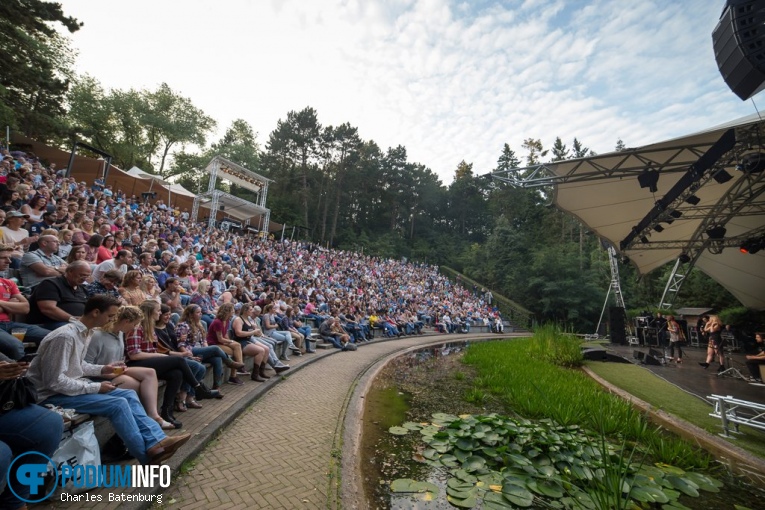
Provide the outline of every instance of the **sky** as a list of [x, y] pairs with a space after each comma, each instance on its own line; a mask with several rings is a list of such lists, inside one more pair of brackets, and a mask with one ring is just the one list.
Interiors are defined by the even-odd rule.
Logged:
[[505, 1], [393, 0], [182, 0], [149, 1], [59, 0], [65, 13], [86, 24], [70, 38], [78, 53], [75, 70], [95, 76], [106, 89], [154, 89], [164, 81], [218, 122], [218, 130], [209, 141], [217, 141], [234, 119], [243, 118], [253, 127], [263, 148], [279, 120], [308, 106], [315, 108], [321, 125], [352, 124], [364, 140], [374, 140], [383, 150], [403, 144], [411, 161], [426, 165], [449, 184], [460, 161], [472, 162], [474, 174], [484, 174], [493, 170], [505, 142], [520, 156], [526, 157], [521, 145], [526, 138], [539, 138], [548, 149], [559, 136], [570, 149], [574, 137], [599, 154], [613, 150], [618, 138], [631, 148], [699, 131], [755, 112], [753, 101], [742, 102], [724, 83], [714, 58], [711, 34], [723, 9], [724, 0], [590, 0], [509, 0]]

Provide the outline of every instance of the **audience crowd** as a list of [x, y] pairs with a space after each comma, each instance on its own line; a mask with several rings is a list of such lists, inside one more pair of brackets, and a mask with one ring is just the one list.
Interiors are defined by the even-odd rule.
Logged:
[[[354, 343], [369, 341], [377, 330], [387, 337], [422, 334], [426, 326], [445, 333], [467, 332], [471, 326], [485, 325], [501, 332], [502, 318], [489, 297], [453, 284], [434, 267], [322, 248], [310, 243], [274, 239], [222, 230], [191, 222], [190, 213], [157, 200], [152, 204], [101, 182], [83, 183], [25, 153], [0, 152], [0, 384], [25, 374], [36, 385], [40, 404], [55, 404], [110, 418], [133, 456], [146, 464], [166, 460], [187, 439], [187, 435], [164, 436], [164, 431], [183, 427], [175, 414], [202, 407], [198, 399], [223, 397], [223, 384], [243, 385], [242, 376], [258, 382], [289, 369], [290, 357], [315, 353], [311, 329], [336, 348], [350, 350]], [[0, 414], [0, 467], [5, 468], [14, 456], [33, 447], [49, 456], [54, 445], [41, 446], [36, 436], [51, 420], [45, 407], [30, 406]], [[26, 441], [7, 437], [8, 424], [27, 423]], [[37, 356], [30, 362], [21, 340], [39, 345]], [[162, 407], [157, 406], [157, 380], [166, 380]], [[13, 494], [6, 490], [0, 498], [0, 507], [13, 507]], [[202, 384], [207, 363], [214, 374], [211, 389]], [[245, 370], [245, 357], [253, 358], [253, 371]], [[28, 416], [43, 416], [30, 423]]]

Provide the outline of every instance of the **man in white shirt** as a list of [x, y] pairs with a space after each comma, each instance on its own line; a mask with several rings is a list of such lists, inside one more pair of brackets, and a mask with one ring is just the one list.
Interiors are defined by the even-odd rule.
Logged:
[[[168, 459], [190, 438], [190, 434], [167, 437], [157, 422], [148, 417], [134, 390], [120, 390], [108, 380], [114, 377], [115, 367], [121, 364], [94, 365], [84, 361], [93, 328], [104, 326], [118, 314], [119, 303], [115, 297], [104, 295], [97, 295], [90, 298], [85, 306], [85, 312], [80, 320], [75, 320], [47, 335], [39, 347], [37, 357], [32, 361], [27, 376], [37, 387], [39, 404], [52, 404], [97, 416], [106, 416], [131, 453], [143, 464], [158, 464]], [[108, 379], [100, 382], [91, 381], [88, 377], [99, 377]]]
[[123, 249], [118, 251], [116, 259], [107, 259], [96, 266], [93, 272], [96, 281], [101, 281], [102, 276], [107, 272], [113, 269], [120, 271], [124, 276], [130, 268], [132, 263], [132, 252], [128, 250]]

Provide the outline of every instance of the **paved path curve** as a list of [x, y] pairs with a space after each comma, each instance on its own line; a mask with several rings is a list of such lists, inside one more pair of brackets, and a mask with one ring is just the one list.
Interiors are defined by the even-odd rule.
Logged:
[[179, 477], [164, 495], [164, 507], [190, 510], [198, 508], [233, 509], [255, 509], [338, 508], [340, 504], [340, 489], [338, 480], [343, 417], [357, 379], [378, 361], [391, 354], [414, 346], [486, 337], [497, 338], [497, 335], [429, 335], [388, 341], [379, 341], [364, 345], [357, 352], [336, 352], [291, 374], [273, 388], [231, 424], [196, 458], [193, 470]]

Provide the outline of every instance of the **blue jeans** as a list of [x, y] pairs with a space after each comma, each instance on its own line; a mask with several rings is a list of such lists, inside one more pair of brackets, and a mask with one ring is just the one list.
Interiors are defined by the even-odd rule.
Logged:
[[[6, 474], [10, 463], [14, 457], [26, 452], [33, 451], [41, 453], [49, 457], [54, 453], [60, 443], [63, 430], [63, 422], [61, 416], [38, 405], [32, 405], [21, 409], [10, 411], [4, 414], [0, 414], [0, 474], [2, 478], [0, 482], [0, 510], [20, 508], [24, 503], [15, 497], [9, 488], [5, 488]], [[29, 486], [17, 483], [15, 473], [10, 473], [11, 482], [16, 493], [21, 497], [27, 499], [39, 499], [44, 495], [40, 493], [30, 498]], [[33, 456], [24, 458], [25, 463], [47, 463], [45, 459], [36, 460]]]
[[42, 404], [52, 404], [67, 408], [72, 408], [79, 412], [108, 418], [115, 430], [127, 447], [129, 452], [142, 464], [146, 464], [149, 460], [145, 452], [167, 437], [155, 420], [147, 416], [145, 411], [137, 396], [136, 392], [132, 390], [123, 390], [118, 388], [108, 393], [101, 394], [67, 395], [54, 395], [45, 400]]
[[252, 337], [253, 342], [259, 345], [265, 346], [268, 350], [268, 359], [267, 364], [272, 367], [280, 366], [280, 362], [277, 354], [275, 350], [278, 346], [276, 341], [272, 339], [265, 337]]
[[335, 348], [342, 349], [343, 346], [337, 338], [337, 335], [322, 335], [322, 339], [323, 339], [327, 342], [332, 344]]
[[[188, 358], [184, 358], [188, 365], [195, 379], [199, 382], [203, 381], [206, 371], [206, 367], [201, 363], [195, 360]], [[181, 387], [181, 390], [187, 392], [188, 395], [194, 397], [195, 393], [192, 387], [188, 383], [184, 382]], [[193, 349], [192, 352], [193, 355]]]
[[[26, 330], [24, 341], [31, 341], [39, 346], [43, 338], [51, 331], [35, 325], [30, 325], [14, 322], [0, 322], [0, 351], [15, 360], [20, 359], [24, 354], [23, 343], [11, 335], [12, 330], [17, 328]], [[18, 357], [11, 354], [11, 352], [18, 355]]]
[[195, 357], [199, 357], [202, 361], [202, 363], [211, 363], [213, 370], [213, 378], [215, 386], [220, 386], [222, 383], [223, 367], [224, 359], [228, 359], [228, 356], [217, 346], [209, 346], [207, 347], [196, 347], [192, 348], [192, 353]]

